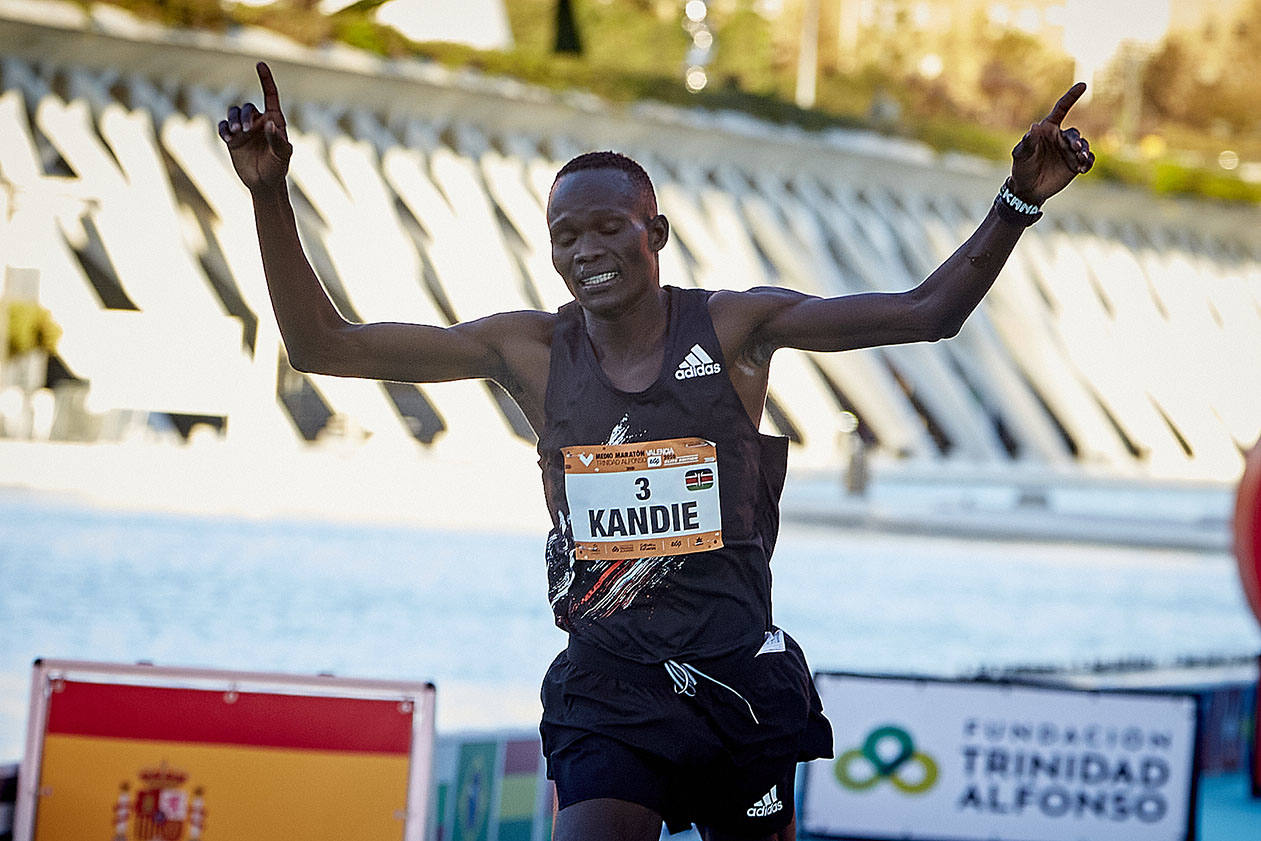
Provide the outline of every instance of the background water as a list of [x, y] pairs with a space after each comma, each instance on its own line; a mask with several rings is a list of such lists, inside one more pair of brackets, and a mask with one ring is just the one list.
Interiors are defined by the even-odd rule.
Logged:
[[[439, 729], [536, 725], [541, 673], [566, 640], [552, 624], [547, 602], [541, 535], [477, 533], [296, 521], [232, 519], [115, 512], [12, 491], [0, 491], [0, 762], [21, 757], [32, 660], [43, 657], [260, 670], [436, 681]], [[1231, 557], [1223, 553], [961, 540], [804, 527], [786, 523], [774, 562], [776, 620], [801, 641], [815, 669], [952, 675], [982, 667], [1021, 664], [1071, 665], [1102, 659], [1142, 657], [1166, 663], [1184, 655], [1256, 653], [1261, 647], [1261, 634], [1245, 605]]]

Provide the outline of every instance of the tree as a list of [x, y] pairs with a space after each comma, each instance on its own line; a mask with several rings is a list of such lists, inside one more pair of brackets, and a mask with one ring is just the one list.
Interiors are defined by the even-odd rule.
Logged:
[[556, 8], [555, 43], [554, 52], [581, 55], [583, 51], [580, 35], [570, 0], [558, 0]]

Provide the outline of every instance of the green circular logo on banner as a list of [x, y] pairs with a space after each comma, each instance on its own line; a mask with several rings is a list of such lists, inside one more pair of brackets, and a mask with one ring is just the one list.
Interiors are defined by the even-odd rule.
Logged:
[[[835, 764], [834, 773], [841, 785], [853, 791], [869, 790], [885, 779], [904, 793], [914, 795], [925, 793], [935, 785], [939, 772], [937, 762], [927, 754], [916, 751], [911, 735], [904, 729], [890, 724], [870, 731], [861, 748], [853, 748], [841, 754]], [[908, 778], [902, 772], [912, 766], [918, 766], [919, 773]]]

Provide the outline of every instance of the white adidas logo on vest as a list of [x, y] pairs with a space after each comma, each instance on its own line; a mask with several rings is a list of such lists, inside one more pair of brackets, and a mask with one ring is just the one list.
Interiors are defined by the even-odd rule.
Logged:
[[748, 817], [767, 817], [775, 814], [783, 809], [783, 802], [777, 796], [777, 785], [774, 786], [745, 812]]
[[713, 360], [699, 344], [694, 344], [684, 359], [678, 366], [674, 375], [676, 379], [682, 380], [715, 374], [722, 370], [721, 365]]

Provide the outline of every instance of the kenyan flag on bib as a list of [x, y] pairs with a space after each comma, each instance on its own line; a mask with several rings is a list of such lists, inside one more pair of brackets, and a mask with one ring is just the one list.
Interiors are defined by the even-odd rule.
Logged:
[[712, 470], [708, 468], [694, 469], [687, 472], [684, 477], [686, 486], [689, 491], [697, 491], [706, 490], [712, 487], [714, 483], [714, 475]]

